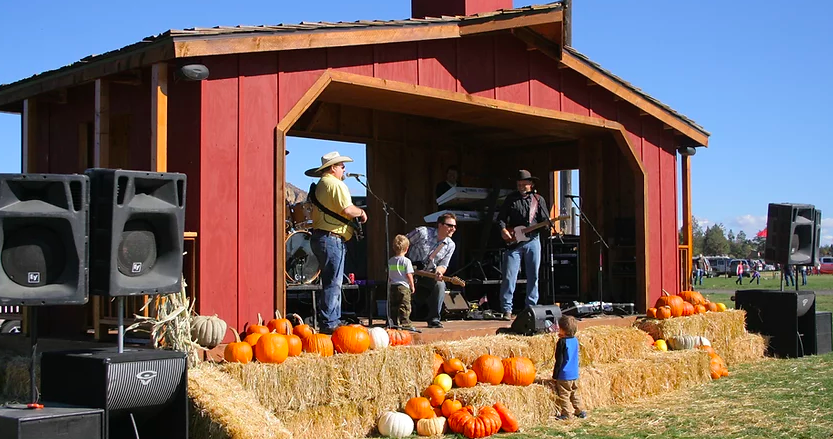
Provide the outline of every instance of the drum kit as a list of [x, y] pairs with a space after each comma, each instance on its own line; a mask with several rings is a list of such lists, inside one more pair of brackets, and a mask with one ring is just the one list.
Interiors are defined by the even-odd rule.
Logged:
[[311, 239], [312, 235], [309, 230], [312, 225], [312, 203], [306, 202], [291, 204], [287, 202], [285, 212], [286, 242], [286, 279], [287, 285], [301, 285], [310, 284], [316, 281], [321, 273], [318, 261], [312, 251]]

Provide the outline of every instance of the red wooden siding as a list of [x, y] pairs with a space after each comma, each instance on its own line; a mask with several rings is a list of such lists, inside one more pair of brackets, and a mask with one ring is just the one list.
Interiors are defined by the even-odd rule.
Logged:
[[[665, 261], [662, 257], [662, 249], [665, 238], [662, 233], [649, 233], [653, 231], [663, 231], [661, 182], [660, 177], [660, 163], [659, 150], [661, 125], [656, 121], [642, 118], [643, 153], [642, 161], [647, 174], [647, 196], [648, 214], [646, 230], [650, 231], [646, 234], [648, 239], [646, 250], [648, 254], [646, 259], [649, 266], [649, 281], [652, 297], [654, 290], [658, 292], [665, 287], [666, 281], [663, 277], [665, 263], [677, 265], [673, 260]], [[666, 290], [672, 293], [677, 290], [672, 286], [672, 290]], [[673, 278], [666, 282], [671, 285]]]
[[561, 72], [551, 59], [536, 50], [529, 54], [530, 94], [530, 105], [533, 106], [557, 111], [561, 111]]
[[524, 43], [515, 38], [504, 37], [495, 39], [495, 59], [501, 60], [495, 63], [495, 77], [496, 83], [495, 98], [501, 100], [526, 105], [530, 104], [530, 77], [529, 54]]
[[678, 248], [679, 238], [679, 227], [677, 221], [678, 196], [676, 174], [678, 167], [675, 140], [672, 131], [662, 129], [661, 147], [658, 151], [660, 156], [659, 171], [661, 186], [661, 199], [662, 236], [663, 284], [663, 288], [670, 292], [676, 291], [680, 283]]
[[481, 36], [462, 39], [457, 42], [457, 57], [458, 91], [470, 94], [491, 98], [495, 98], [495, 51], [494, 38], [490, 36]]
[[278, 106], [278, 86], [277, 82], [278, 58], [274, 53], [240, 55], [239, 60], [240, 76], [239, 93], [238, 210], [238, 322], [253, 321], [256, 315], [271, 316], [274, 311], [274, 186], [274, 140]]
[[[201, 302], [199, 312], [206, 315], [216, 314], [233, 326], [242, 324], [238, 319], [238, 199], [238, 69], [236, 56], [205, 58], [204, 63], [211, 71], [211, 79], [202, 82], [201, 137], [202, 153], [200, 159], [201, 176], [200, 237], [200, 282]], [[263, 199], [264, 204], [272, 201]]]
[[[174, 81], [173, 69], [169, 69], [168, 134], [168, 171], [173, 172], [180, 172], [187, 175], [185, 230], [200, 233], [201, 194], [200, 150], [201, 128], [201, 82], [187, 81]], [[202, 304], [200, 300], [197, 304], [199, 310]]]
[[451, 40], [438, 40], [432, 41], [419, 42], [418, 58], [419, 84], [429, 87], [450, 91], [457, 91], [457, 83], [456, 74], [457, 70], [456, 61], [456, 42]]
[[303, 51], [291, 51], [280, 53], [278, 58], [279, 64], [278, 82], [279, 86], [278, 97], [278, 120], [282, 119], [300, 99], [320, 76], [327, 67], [327, 51], [322, 49]]
[[374, 69], [374, 77], [413, 84], [418, 83], [417, 47], [417, 43], [399, 43], [384, 45], [374, 46], [374, 54], [375, 58]]

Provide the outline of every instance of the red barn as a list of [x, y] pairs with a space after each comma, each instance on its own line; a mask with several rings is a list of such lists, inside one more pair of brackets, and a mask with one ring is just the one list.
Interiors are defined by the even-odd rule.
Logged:
[[[552, 204], [558, 197], [553, 172], [579, 168], [583, 208], [608, 243], [605, 298], [634, 302], [642, 312], [665, 290], [674, 293], [686, 284], [690, 270], [690, 231], [678, 246], [677, 206], [682, 202], [685, 230], [690, 230], [690, 152], [708, 143], [708, 131], [605, 69], [565, 44], [565, 11], [561, 3], [512, 9], [512, 0], [412, 0], [413, 18], [405, 20], [172, 30], [120, 49], [0, 87], [0, 110], [22, 114], [24, 172], [74, 173], [92, 166], [182, 172], [188, 175], [186, 231], [196, 232], [199, 248], [196, 260], [199, 313], [216, 314], [238, 328], [259, 312], [267, 315], [286, 306], [284, 237], [285, 143], [287, 135], [364, 143], [371, 186], [413, 225], [435, 209], [433, 187], [452, 163], [471, 176], [466, 185], [489, 187], [489, 175], [508, 176], [522, 167], [551, 180], [542, 190]], [[379, 204], [369, 201], [368, 267], [382, 267], [385, 252], [384, 217]], [[581, 236], [583, 291], [598, 291], [596, 240], [587, 226]], [[211, 73], [206, 80], [188, 81], [177, 74], [184, 64], [205, 64]], [[678, 199], [677, 173], [682, 172], [682, 200]], [[371, 279], [385, 279], [380, 268], [369, 272]]]

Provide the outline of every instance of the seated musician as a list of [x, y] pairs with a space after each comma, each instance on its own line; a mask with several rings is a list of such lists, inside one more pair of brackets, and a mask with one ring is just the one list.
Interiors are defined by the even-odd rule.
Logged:
[[408, 233], [407, 237], [410, 242], [410, 248], [407, 255], [417, 269], [423, 270], [433, 273], [433, 277], [420, 276], [418, 271], [416, 290], [412, 297], [414, 304], [413, 313], [415, 317], [424, 317], [428, 324], [428, 328], [441, 328], [440, 315], [444, 301], [446, 286], [441, 277], [445, 274], [456, 247], [451, 237], [456, 230], [457, 225], [456, 216], [452, 213], [446, 213], [437, 218], [437, 228], [421, 226]]
[[447, 168], [445, 180], [438, 183], [435, 189], [435, 194], [436, 198], [440, 198], [444, 194], [450, 189], [459, 185], [458, 179], [459, 177], [459, 172], [457, 166], [452, 165]]

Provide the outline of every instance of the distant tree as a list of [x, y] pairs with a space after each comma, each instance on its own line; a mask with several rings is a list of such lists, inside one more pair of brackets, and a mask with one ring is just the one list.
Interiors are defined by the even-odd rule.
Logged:
[[[692, 217], [693, 248], [692, 252], [694, 256], [701, 254], [705, 254], [703, 251], [704, 237], [705, 239], [705, 233], [702, 227], [696, 217]], [[684, 230], [682, 227], [679, 232], [679, 244], [683, 244], [685, 241], [685, 237]]]
[[820, 254], [823, 256], [833, 256], [833, 244], [829, 245], [820, 247]]
[[733, 256], [737, 258], [750, 258], [748, 257], [756, 258], [757, 256], [753, 254], [753, 244], [747, 237], [744, 231], [739, 231], [736, 236], [734, 241], [730, 242], [730, 250]]
[[728, 233], [726, 236], [727, 240], [731, 243], [735, 241], [735, 235], [732, 229], [731, 228], [728, 232]]
[[762, 237], [757, 237], [757, 236], [751, 240], [752, 252], [753, 250], [756, 254], [760, 254], [763, 258], [765, 251], [766, 238]]
[[724, 226], [721, 224], [716, 224], [706, 229], [704, 236], [703, 249], [703, 253], [707, 255], [721, 255], [728, 254], [730, 250], [730, 244], [725, 235]]

